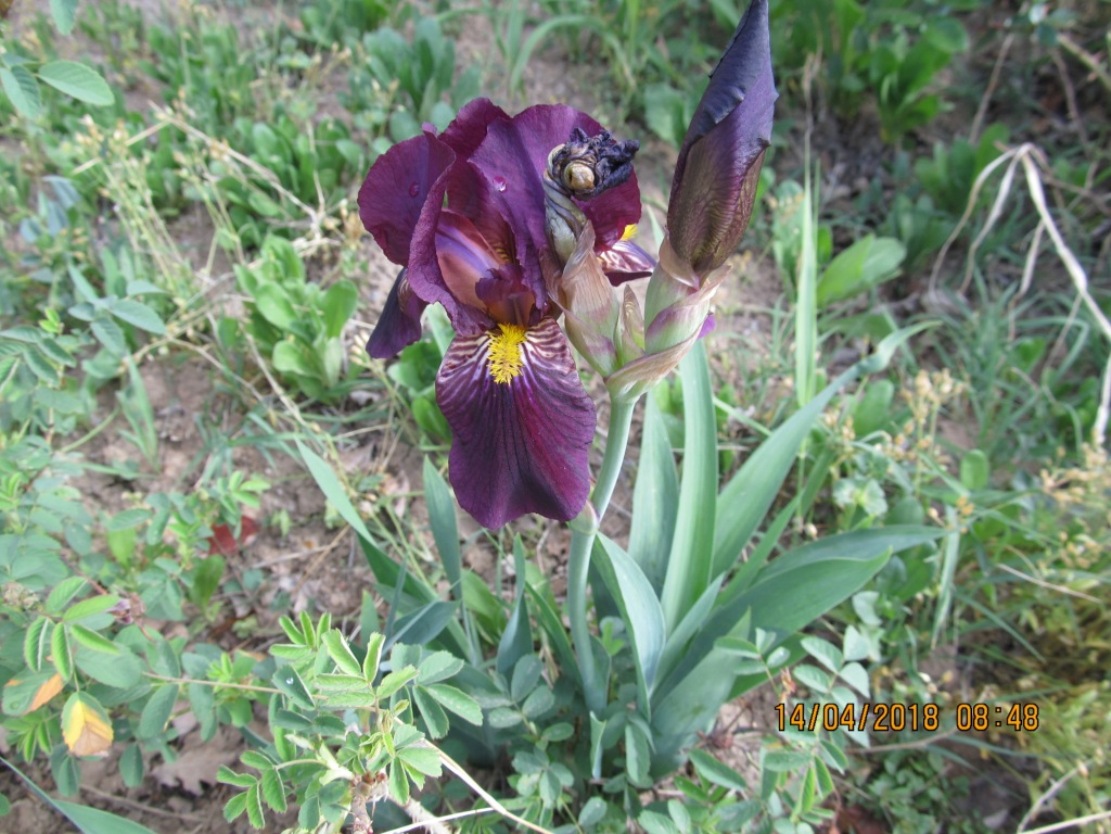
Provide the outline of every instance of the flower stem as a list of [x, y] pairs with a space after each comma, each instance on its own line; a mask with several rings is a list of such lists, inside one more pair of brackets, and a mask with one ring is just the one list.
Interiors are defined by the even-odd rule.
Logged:
[[594, 521], [589, 530], [573, 528], [568, 568], [568, 612], [573, 640], [588, 707], [592, 713], [600, 714], [606, 706], [606, 681], [600, 681], [591, 644], [586, 609], [586, 601], [589, 567], [592, 549], [603, 517], [611, 499], [625, 454], [636, 400], [629, 401], [612, 399], [605, 452], [590, 501], [594, 511]]

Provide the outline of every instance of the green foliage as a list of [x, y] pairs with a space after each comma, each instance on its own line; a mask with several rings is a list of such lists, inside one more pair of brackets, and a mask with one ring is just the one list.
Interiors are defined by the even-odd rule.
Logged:
[[419, 134], [422, 123], [430, 122], [441, 130], [447, 126], [460, 107], [479, 93], [478, 67], [471, 67], [456, 77], [454, 43], [444, 35], [436, 17], [422, 17], [414, 26], [412, 39], [408, 40], [395, 30], [384, 27], [367, 34], [353, 46], [353, 66], [347, 91], [340, 94], [340, 101], [353, 113], [357, 127], [376, 135], [384, 134], [396, 142]]
[[[854, 0], [837, 0], [829, 4], [781, 3], [772, 8], [772, 40], [776, 66], [784, 76], [801, 72], [809, 56], [822, 55], [823, 71], [817, 76], [836, 111], [845, 119], [857, 118], [865, 100], [872, 99], [877, 107], [884, 140], [897, 144], [912, 130], [934, 119], [947, 105], [934, 89], [941, 87], [938, 76], [958, 54], [968, 51], [969, 39], [963, 23], [955, 16], [937, 14], [933, 3], [859, 3]], [[955, 5], [976, 8], [977, 0]]]
[[339, 44], [356, 41], [363, 32], [372, 32], [387, 19], [391, 6], [382, 0], [324, 0], [307, 6], [300, 11], [300, 18], [304, 32], [303, 37], [315, 46], [327, 49]]
[[[104, 78], [95, 70], [83, 63], [66, 60], [54, 60], [42, 61], [27, 55], [20, 49], [13, 51], [6, 49], [0, 52], [0, 85], [8, 100], [20, 116], [33, 120], [41, 115], [43, 102], [39, 81], [78, 101], [96, 106], [111, 105], [114, 100], [114, 94]], [[62, 35], [69, 35], [73, 29], [77, 12], [77, 0], [52, 0], [50, 7], [53, 24]]]
[[389, 376], [400, 388], [414, 420], [424, 437], [434, 444], [449, 441], [452, 433], [435, 399], [435, 383], [436, 375], [453, 335], [450, 324], [441, 309], [435, 308], [424, 318], [432, 336], [403, 348], [396, 362], [390, 365], [387, 371]]
[[240, 289], [249, 296], [249, 318], [240, 331], [239, 323], [232, 319], [224, 319], [219, 328], [225, 346], [234, 349], [244, 333], [254, 340], [265, 357], [271, 361], [276, 372], [294, 388], [308, 397], [326, 402], [343, 396], [339, 386], [344, 376], [345, 358], [341, 332], [355, 310], [356, 292], [354, 285], [344, 279], [325, 289], [307, 282], [303, 262], [291, 243], [277, 236], [264, 240], [257, 268], [237, 266], [236, 275]]

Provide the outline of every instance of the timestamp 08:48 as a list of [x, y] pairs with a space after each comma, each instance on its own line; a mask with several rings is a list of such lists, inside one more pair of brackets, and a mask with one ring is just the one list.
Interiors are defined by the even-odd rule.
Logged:
[[998, 705], [981, 702], [961, 702], [952, 707], [942, 707], [937, 704], [873, 703], [841, 705], [817, 702], [808, 704], [797, 703], [792, 706], [780, 703], [776, 707], [778, 729], [784, 732], [788, 727], [802, 731], [869, 730], [873, 732], [936, 731], [942, 727], [943, 710], [951, 710], [953, 727], [960, 732], [1008, 729], [1018, 732], [1033, 732], [1039, 727], [1039, 706], [1035, 703], [1018, 703], [1011, 705]]

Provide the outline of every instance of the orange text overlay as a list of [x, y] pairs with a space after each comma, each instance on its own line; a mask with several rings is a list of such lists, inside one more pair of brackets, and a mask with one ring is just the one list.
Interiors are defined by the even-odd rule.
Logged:
[[960, 732], [980, 732], [996, 729], [1033, 733], [1039, 727], [1039, 706], [1035, 703], [996, 704], [980, 702], [961, 702], [954, 705], [891, 703], [872, 703], [840, 705], [833, 703], [810, 702], [812, 703], [777, 704], [775, 708], [779, 732], [789, 728], [801, 731], [838, 730], [884, 732], [921, 731], [932, 732], [955, 727]]

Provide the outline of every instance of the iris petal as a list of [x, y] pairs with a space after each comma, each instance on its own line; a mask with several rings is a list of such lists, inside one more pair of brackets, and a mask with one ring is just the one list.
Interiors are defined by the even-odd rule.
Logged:
[[455, 160], [455, 155], [449, 147], [431, 134], [423, 133], [392, 147], [377, 160], [371, 168], [359, 192], [358, 199], [360, 218], [391, 261], [401, 266], [409, 266], [410, 245], [423, 210], [431, 195], [438, 191], [441, 196], [446, 185], [445, 175]]
[[[574, 128], [580, 128], [590, 136], [603, 130], [595, 120], [583, 113], [564, 105], [536, 105], [525, 110], [508, 122], [500, 121], [489, 124], [486, 137], [472, 156], [472, 163], [494, 187], [494, 197], [503, 215], [507, 217], [522, 213], [522, 205], [536, 208], [525, 213], [529, 234], [539, 251], [547, 249], [542, 180], [549, 154], [553, 148], [568, 141]], [[641, 212], [639, 189], [634, 172], [623, 184], [579, 205], [594, 226], [597, 237], [597, 250], [602, 251], [618, 241], [627, 226], [638, 222]]]
[[449, 475], [460, 505], [486, 527], [495, 528], [531, 511], [560, 521], [574, 518], [585, 504], [589, 493], [588, 455], [595, 424], [595, 410], [580, 381], [567, 342], [555, 321], [549, 318], [526, 330], [510, 326], [472, 336], [457, 336], [447, 351], [436, 381], [437, 400], [454, 434], [449, 460]]
[[378, 322], [367, 344], [367, 350], [373, 358], [389, 358], [395, 355], [408, 345], [418, 340], [421, 335], [421, 315], [427, 305], [413, 293], [407, 279], [407, 270], [402, 269], [390, 291]]
[[612, 286], [619, 286], [624, 282], [649, 276], [655, 268], [655, 260], [647, 251], [631, 240], [622, 240], [616, 242], [609, 248], [598, 253], [604, 271]]

